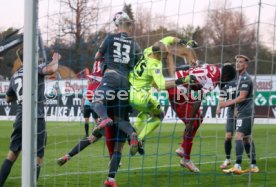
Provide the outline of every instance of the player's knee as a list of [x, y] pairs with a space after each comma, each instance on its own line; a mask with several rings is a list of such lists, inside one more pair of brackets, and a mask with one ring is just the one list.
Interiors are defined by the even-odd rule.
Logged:
[[85, 123], [89, 123], [89, 118], [85, 118]]
[[9, 151], [7, 157], [8, 160], [12, 162], [15, 162], [20, 152], [17, 152]]
[[88, 137], [88, 141], [91, 143], [94, 143], [95, 142], [103, 136], [103, 134], [102, 130], [96, 130], [98, 131], [94, 131], [91, 133], [93, 134]]
[[231, 141], [233, 136], [232, 135], [231, 133], [226, 133], [225, 140], [227, 141]]
[[91, 134], [88, 138], [87, 136], [87, 139], [89, 142], [91, 144], [97, 141], [99, 139], [97, 137], [92, 134], [92, 136]]
[[41, 166], [43, 162], [43, 158], [41, 157], [37, 157], [37, 165]]
[[240, 132], [236, 132], [235, 136], [235, 140], [243, 140], [244, 136], [244, 134]]
[[227, 142], [231, 142], [232, 141], [232, 137], [226, 137], [225, 140]]
[[244, 137], [243, 140], [244, 144], [250, 144], [251, 143], [251, 139], [248, 137]]

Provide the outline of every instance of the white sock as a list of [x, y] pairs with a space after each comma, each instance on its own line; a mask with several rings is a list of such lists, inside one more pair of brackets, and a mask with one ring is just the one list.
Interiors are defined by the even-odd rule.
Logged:
[[237, 168], [240, 168], [241, 170], [241, 165], [239, 164], [235, 164], [236, 169]]
[[190, 162], [190, 160], [183, 158], [183, 161], [186, 162]]
[[108, 177], [108, 181], [115, 181], [115, 178]]

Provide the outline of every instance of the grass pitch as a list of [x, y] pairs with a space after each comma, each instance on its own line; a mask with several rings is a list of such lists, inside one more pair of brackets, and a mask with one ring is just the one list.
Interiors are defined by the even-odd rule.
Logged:
[[[192, 159], [196, 165], [200, 168], [201, 172], [197, 174], [192, 173], [179, 165], [180, 158], [176, 156], [175, 151], [181, 142], [182, 134], [184, 128], [182, 124], [163, 124], [147, 138], [145, 145], [146, 156], [137, 155], [133, 157], [129, 157], [128, 152], [129, 146], [125, 144], [122, 161], [122, 166], [118, 171], [116, 179], [119, 186], [123, 187], [127, 186], [132, 187], [164, 187], [169, 186], [174, 187], [215, 186], [222, 187], [233, 186], [237, 187], [250, 186], [254, 187], [265, 186], [276, 186], [276, 125], [255, 125], [253, 133], [257, 154], [257, 163], [260, 169], [260, 173], [239, 175], [225, 174], [219, 169], [219, 166], [225, 158], [224, 153], [224, 133], [225, 126], [222, 124], [203, 124], [199, 129], [193, 144]], [[56, 159], [62, 156], [70, 150], [84, 135], [84, 126], [79, 122], [47, 122], [48, 137], [44, 163], [41, 172], [38, 186], [57, 187], [91, 187], [103, 187], [103, 182], [107, 177], [109, 157], [104, 143], [104, 139], [90, 146], [61, 167], [56, 164]], [[9, 138], [12, 131], [12, 121], [2, 121], [0, 127], [0, 154], [1, 164], [4, 159], [8, 150]], [[18, 160], [14, 165], [7, 181], [5, 187], [16, 187], [21, 186], [21, 155]], [[249, 161], [244, 153], [243, 169], [249, 168]], [[232, 158], [234, 164], [235, 145], [233, 140], [232, 147]]]

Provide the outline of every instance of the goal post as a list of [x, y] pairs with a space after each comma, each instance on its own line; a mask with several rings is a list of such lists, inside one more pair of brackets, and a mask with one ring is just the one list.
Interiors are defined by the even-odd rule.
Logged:
[[38, 6], [38, 0], [25, 0], [24, 23], [24, 33], [23, 52], [24, 56], [23, 63], [24, 61], [23, 70], [23, 99], [22, 134], [22, 187], [36, 187], [36, 124], [37, 110], [36, 106], [37, 98], [37, 65], [38, 61], [37, 50], [37, 28]]

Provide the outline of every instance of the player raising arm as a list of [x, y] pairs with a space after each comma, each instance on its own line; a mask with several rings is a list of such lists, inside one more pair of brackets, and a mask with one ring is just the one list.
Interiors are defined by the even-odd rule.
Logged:
[[[171, 88], [176, 86], [176, 84], [183, 84], [184, 79], [166, 81], [163, 75], [162, 70], [162, 64], [161, 60], [167, 58], [168, 50], [166, 46], [161, 42], [156, 42], [153, 46], [149, 47], [144, 50], [143, 57], [139, 61], [134, 68], [134, 70], [130, 73], [129, 80], [131, 84], [130, 97], [130, 102], [134, 109], [140, 112], [137, 116], [136, 120], [134, 125], [137, 130], [142, 129], [139, 134], [138, 138], [143, 142], [146, 136], [150, 134], [152, 131], [158, 127], [164, 116], [163, 112], [157, 99], [154, 98], [151, 91], [152, 87], [156, 87], [159, 90], [163, 90]], [[141, 150], [138, 149], [139, 153], [142, 154], [144, 153], [139, 151]]]
[[186, 64], [190, 64], [190, 65], [198, 60], [197, 57], [197, 56], [193, 48], [196, 48], [198, 45], [196, 41], [192, 40], [181, 39], [176, 37], [170, 36], [168, 36], [163, 38], [159, 41], [162, 43], [167, 47], [168, 51], [167, 58], [165, 59], [168, 66], [169, 75], [170, 77], [174, 77], [175, 75], [175, 67], [177, 67], [174, 60], [174, 56], [177, 56], [185, 59], [186, 63]]
[[[17, 108], [16, 117], [13, 126], [13, 131], [11, 137], [10, 145], [8, 154], [1, 167], [0, 174], [0, 187], [3, 186], [11, 170], [14, 163], [17, 159], [21, 151], [22, 147], [22, 104], [23, 100], [22, 96], [23, 92], [23, 48], [20, 48], [17, 53], [22, 64], [21, 68], [15, 72], [10, 81], [10, 85], [6, 94], [6, 99], [8, 103], [15, 100], [17, 101]], [[52, 61], [48, 64], [45, 63], [39, 64], [37, 78], [38, 78], [37, 101], [37, 124], [32, 124], [37, 126], [37, 172], [36, 174], [38, 179], [40, 172], [40, 167], [42, 163], [44, 155], [44, 151], [46, 144], [46, 127], [44, 109], [44, 105], [45, 99], [44, 95], [45, 85], [44, 79], [46, 75], [50, 75], [55, 73], [58, 69], [58, 63], [61, 57], [58, 53], [54, 53], [52, 57]]]

